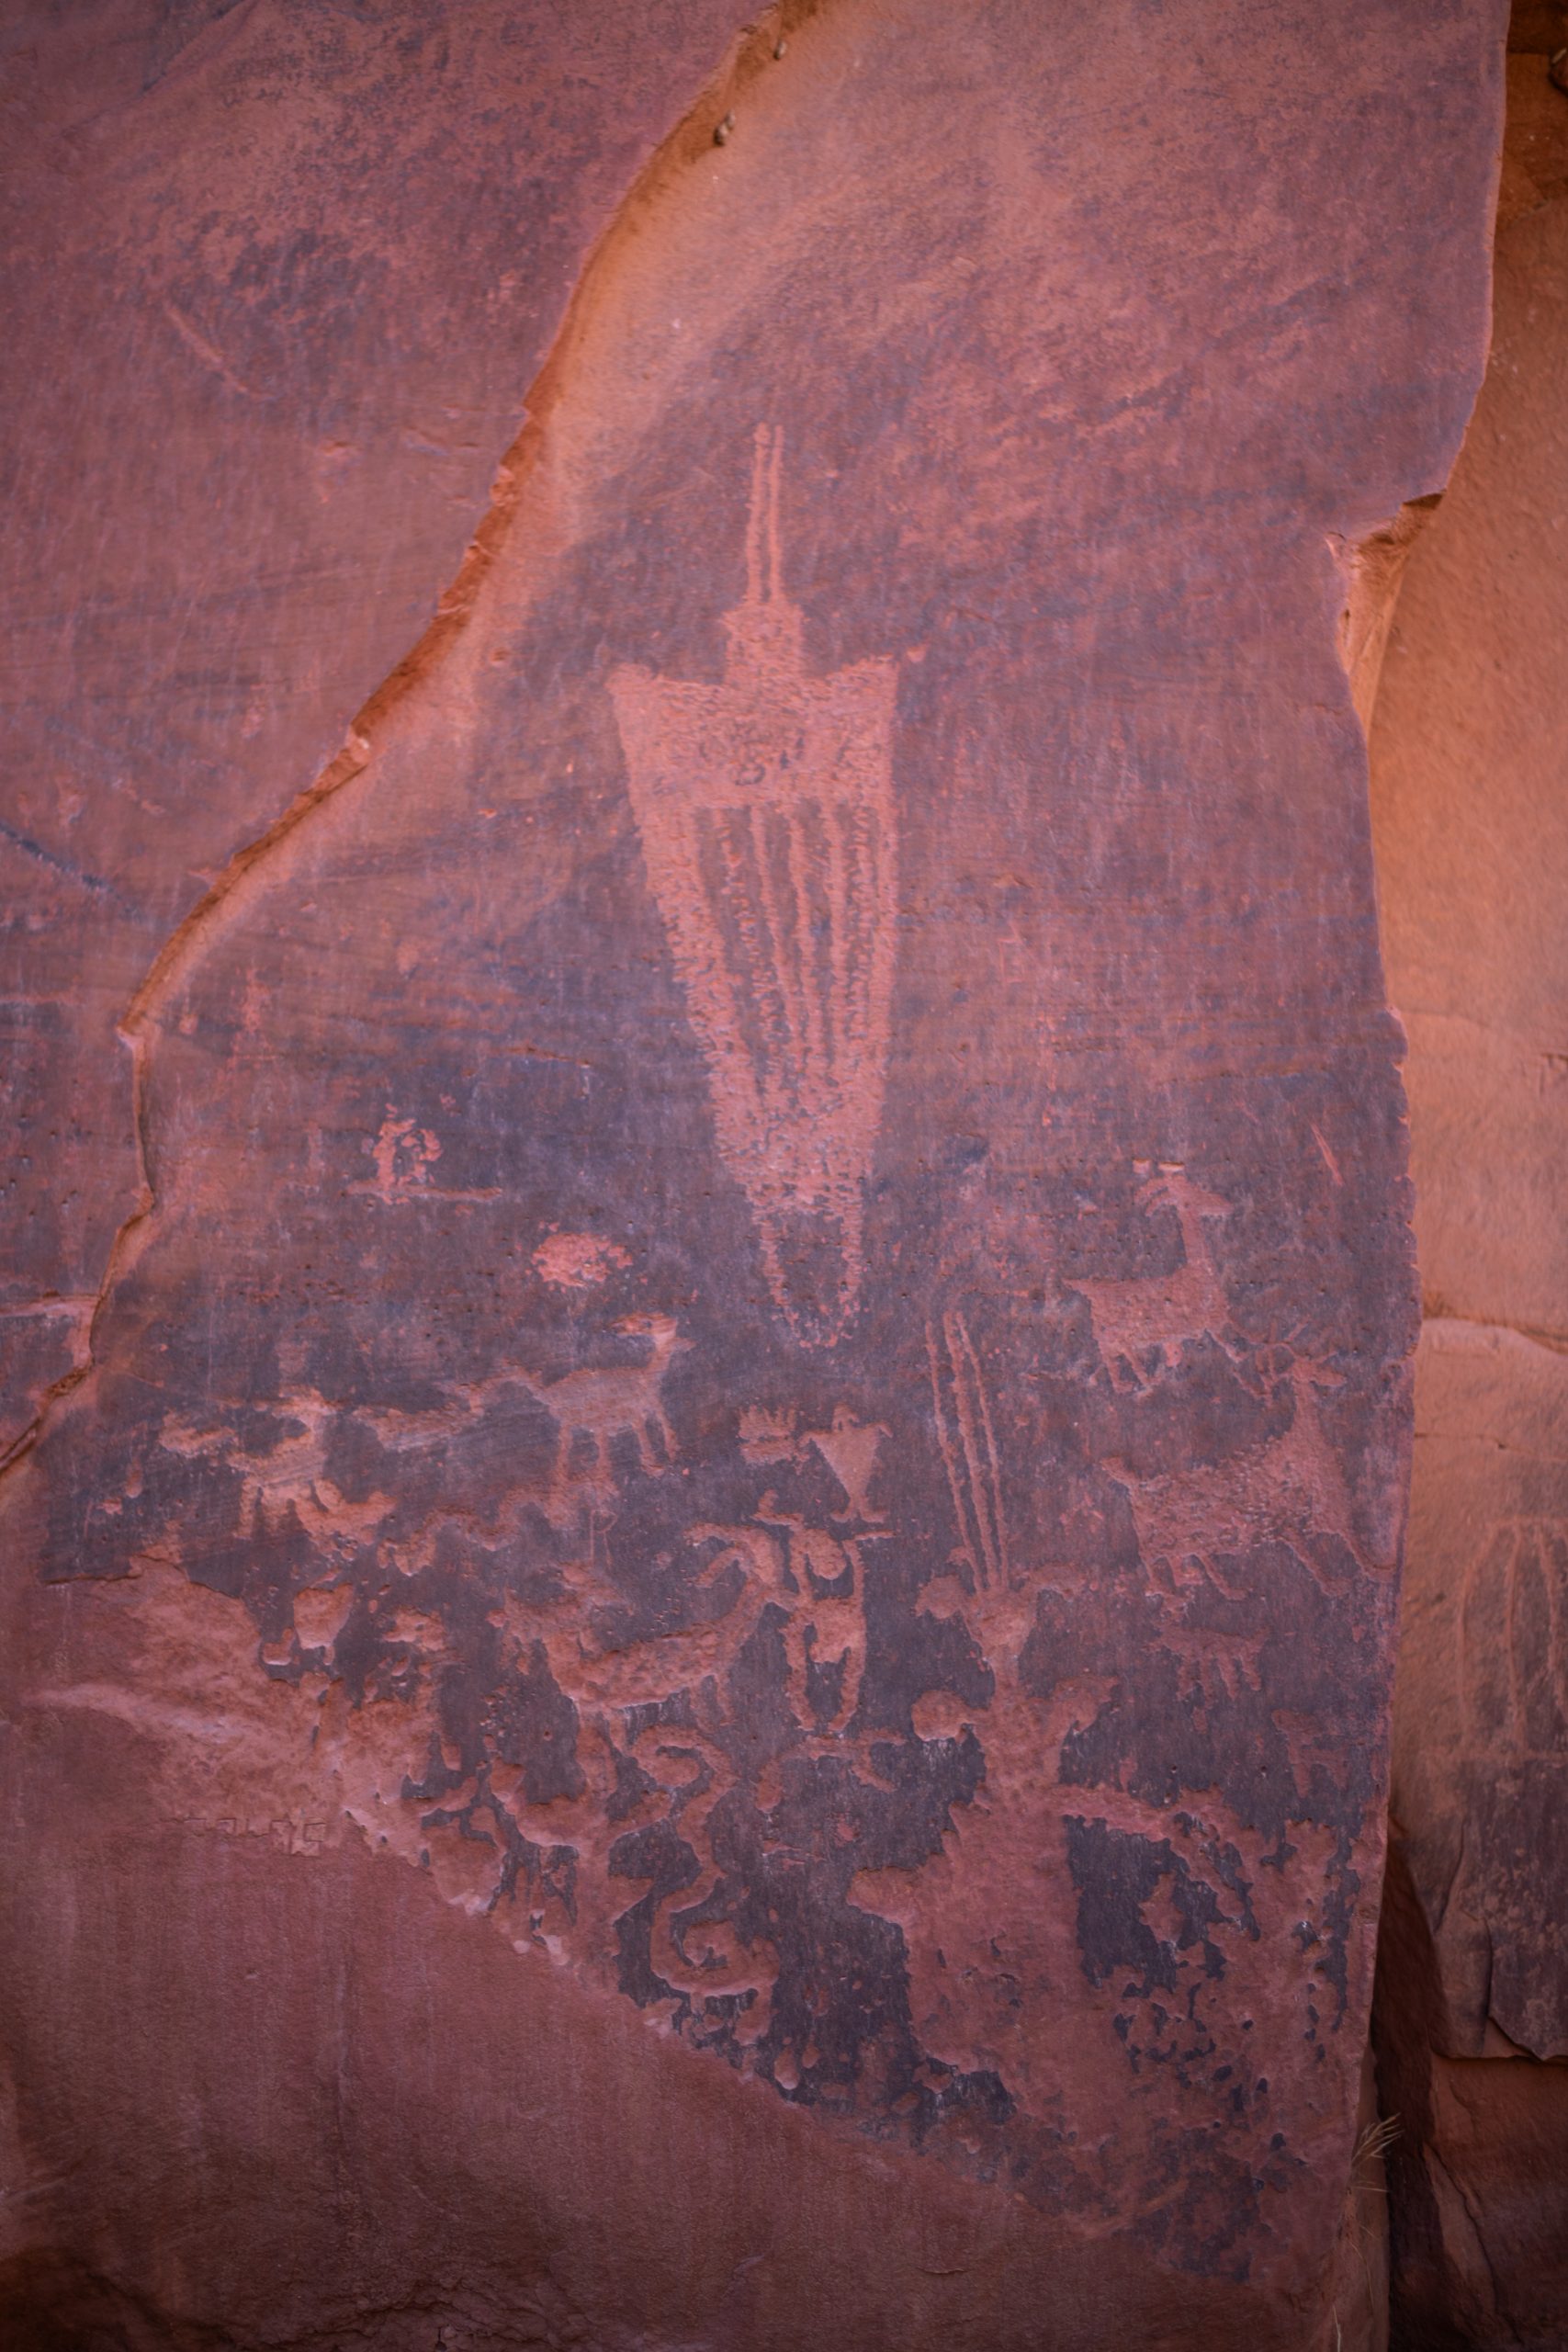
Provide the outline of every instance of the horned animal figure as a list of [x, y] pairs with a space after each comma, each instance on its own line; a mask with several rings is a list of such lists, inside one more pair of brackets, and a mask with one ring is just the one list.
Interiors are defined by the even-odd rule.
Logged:
[[575, 1500], [575, 1490], [585, 1484], [595, 1500], [607, 1497], [614, 1479], [613, 1449], [617, 1439], [630, 1437], [641, 1469], [652, 1472], [666, 1466], [678, 1449], [661, 1403], [660, 1390], [672, 1363], [693, 1344], [680, 1338], [676, 1319], [664, 1313], [642, 1313], [623, 1317], [615, 1329], [626, 1338], [646, 1340], [648, 1351], [640, 1362], [581, 1365], [552, 1380], [542, 1380], [524, 1371], [518, 1377], [556, 1420], [558, 1435], [551, 1486], [552, 1510]]
[[1183, 1246], [1183, 1262], [1169, 1274], [1121, 1279], [1080, 1278], [1073, 1285], [1089, 1298], [1097, 1344], [1117, 1387], [1140, 1390], [1179, 1352], [1184, 1342], [1223, 1333], [1231, 1320], [1228, 1303], [1215, 1267], [1209, 1227], [1229, 1212], [1229, 1203], [1195, 1183], [1180, 1165], [1160, 1164], [1140, 1183], [1138, 1200], [1146, 1210], [1168, 1204], [1175, 1209]]
[[1312, 1564], [1303, 1546], [1311, 1536], [1336, 1536], [1362, 1570], [1371, 1568], [1357, 1528], [1355, 1505], [1338, 1456], [1324, 1431], [1321, 1416], [1322, 1396], [1344, 1385], [1339, 1377], [1298, 1357], [1286, 1374], [1292, 1396], [1292, 1418], [1283, 1432], [1249, 1446], [1216, 1464], [1190, 1467], [1156, 1477], [1127, 1477], [1128, 1491], [1145, 1566], [1175, 1590], [1198, 1573], [1218, 1582], [1217, 1557], [1271, 1541], [1286, 1541]]

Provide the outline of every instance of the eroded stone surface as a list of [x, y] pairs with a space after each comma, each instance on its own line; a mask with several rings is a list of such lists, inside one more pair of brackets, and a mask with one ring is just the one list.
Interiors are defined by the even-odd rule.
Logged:
[[[485, 2277], [560, 2303], [540, 2329], [709, 2344], [867, 2343], [1036, 2343], [1049, 2265], [1055, 2341], [1294, 2343], [1321, 2335], [1360, 2094], [1413, 1311], [1395, 1048], [1377, 963], [1359, 736], [1336, 647], [1341, 546], [1442, 479], [1479, 368], [1493, 97], [1492, 12], [1281, 17], [1199, 4], [1042, 29], [1034, 10], [825, 10], [737, 94], [730, 135], [677, 158], [604, 246], [473, 617], [377, 728], [367, 763], [259, 858], [168, 969], [141, 1027], [149, 1216], [132, 1236], [95, 1333], [95, 1360], [15, 1482], [28, 1768], [93, 1823], [86, 1950], [143, 1985], [174, 1967], [148, 1887], [211, 1962], [199, 2015], [252, 2015], [224, 1903], [310, 1946], [257, 1967], [314, 2003], [321, 1967], [365, 1939], [366, 2017], [348, 2027], [367, 2113], [393, 2113], [413, 1977], [439, 2020], [433, 2045], [572, 2037], [570, 2089], [531, 2048], [537, 2145], [494, 2125], [506, 2192], [536, 2218]], [[161, 2309], [278, 2327], [207, 2245], [185, 2273], [134, 2252], [126, 2202], [54, 2191], [57, 2240]], [[356, 2231], [346, 2303], [295, 2267], [294, 2333], [436, 2290], [441, 2229], [371, 2219], [357, 2136], [338, 2190]], [[327, 2128], [274, 2120], [269, 2027], [236, 2064], [263, 2119], [190, 2061], [242, 2165]], [[82, 2048], [52, 1935], [22, 1935], [41, 2023], [21, 2067], [29, 2147], [49, 2033]], [[423, 2054], [396, 2134], [467, 2130], [465, 2068], [448, 2096]], [[118, 2099], [185, 2034], [159, 1996], [143, 2040], [106, 2062]], [[442, 2177], [421, 2151], [410, 2177], [440, 2216], [474, 2193], [469, 2152]], [[895, 2223], [853, 2294], [829, 2296], [891, 2198]], [[661, 2191], [649, 2152], [662, 2137], [704, 2183]], [[91, 2135], [95, 2098], [72, 2086], [54, 2132]]]
[[1378, 2004], [1386, 2102], [1406, 2120], [1394, 2173], [1394, 2302], [1416, 2335], [1451, 2325], [1465, 2345], [1556, 2345], [1568, 2323], [1562, 2148], [1568, 2141], [1568, 1858], [1562, 1827], [1568, 1792], [1568, 1251], [1564, 1245], [1568, 1118], [1562, 1025], [1568, 967], [1562, 908], [1568, 844], [1562, 753], [1568, 703], [1561, 649], [1568, 624], [1568, 446], [1559, 390], [1568, 360], [1568, 96], [1550, 81], [1544, 35], [1539, 50], [1509, 58], [1508, 130], [1500, 198], [1495, 336], [1488, 377], [1450, 491], [1414, 550], [1391, 636], [1371, 742], [1374, 826], [1391, 991], [1407, 1026], [1416, 1228], [1427, 1317], [1418, 1361], [1413, 1510], [1396, 1701], [1393, 1804], [1407, 1917], [1392, 1936]]
[[1, 564], [5, 797], [0, 821], [6, 1081], [12, 1121], [0, 1310], [0, 1456], [25, 1430], [49, 1387], [85, 1362], [86, 1329], [118, 1226], [137, 1201], [130, 1069], [116, 1027], [161, 946], [214, 879], [333, 759], [356, 712], [418, 641], [453, 579], [585, 261], [639, 168], [726, 60], [737, 19], [716, 0], [522, 9], [488, 0], [354, 7], [298, 0], [87, 0], [80, 6], [12, 6], [1, 29], [6, 297], [6, 524]]
[[1415, 1703], [1402, 1704], [1395, 1739], [1396, 1810], [1414, 1882], [1429, 1917], [1446, 2005], [1440, 2046], [1453, 2056], [1481, 2056], [1492, 2029], [1537, 2059], [1568, 2057], [1568, 1990], [1562, 1965], [1562, 1923], [1568, 1907], [1568, 1879], [1558, 1826], [1568, 1792], [1568, 1359], [1506, 1330], [1442, 1320], [1427, 1325], [1418, 1373], [1416, 1477], [1411, 1532], [1412, 1573], [1400, 1673]]

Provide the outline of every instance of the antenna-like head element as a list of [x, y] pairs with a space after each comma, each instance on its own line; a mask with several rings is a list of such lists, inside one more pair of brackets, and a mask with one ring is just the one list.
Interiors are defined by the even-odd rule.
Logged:
[[779, 489], [783, 435], [782, 427], [761, 423], [755, 429], [752, 477], [746, 543], [747, 580], [746, 602], [775, 602], [781, 595], [779, 552]]
[[728, 665], [732, 674], [761, 672], [764, 678], [781, 666], [798, 671], [803, 662], [802, 615], [784, 593], [782, 581], [779, 514], [783, 426], [762, 424], [756, 428], [745, 548], [746, 586], [743, 601], [725, 617], [729, 644]]

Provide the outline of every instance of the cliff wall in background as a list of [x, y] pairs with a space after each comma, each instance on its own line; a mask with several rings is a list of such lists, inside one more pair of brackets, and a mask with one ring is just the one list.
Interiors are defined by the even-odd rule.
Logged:
[[[1385, 2333], [1374, 2088], [1367, 2062], [1417, 1315], [1400, 1052], [1380, 958], [1364, 741], [1345, 663], [1361, 549], [1447, 485], [1483, 372], [1503, 74], [1495, 4], [827, 0], [738, 25], [708, 6], [94, 2], [7, 18], [12, 271], [5, 865], [14, 1148], [5, 1334], [6, 2170], [0, 2307], [17, 2341], [54, 2347], [708, 2347], [1377, 2346]], [[1548, 1975], [1525, 1937], [1476, 2010], [1529, 2046]], [[1477, 1568], [1525, 1611], [1556, 1555], [1521, 1536]], [[1537, 1691], [1528, 1657], [1484, 1723], [1513, 1757]], [[1380, 729], [1408, 656], [1391, 638]]]

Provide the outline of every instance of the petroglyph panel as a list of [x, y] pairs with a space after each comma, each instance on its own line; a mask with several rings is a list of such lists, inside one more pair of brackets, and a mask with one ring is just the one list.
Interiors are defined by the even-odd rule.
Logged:
[[[1348, 1380], [1237, 1317], [1232, 1209], [1179, 1163], [1125, 1167], [1087, 1271], [1076, 1195], [1036, 1227], [992, 1199], [987, 1283], [967, 1254], [882, 1318], [870, 1343], [795, 1341], [764, 1279], [739, 1360], [731, 1292], [680, 1294], [632, 1216], [521, 1234], [482, 1379], [420, 1346], [378, 1351], [378, 1307], [354, 1317], [356, 1394], [278, 1318], [276, 1396], [159, 1417], [131, 1431], [118, 1489], [57, 1529], [55, 1561], [110, 1576], [164, 1558], [252, 1617], [256, 1652], [344, 1826], [428, 1872], [451, 1902], [497, 1922], [519, 1953], [572, 1970], [794, 2104], [936, 2149], [987, 2177], [1021, 2164], [1041, 2197], [1117, 2200], [1167, 2144], [1140, 2088], [1150, 2078], [1264, 2153], [1245, 2208], [1254, 2231], [1295, 2175], [1276, 2151], [1277, 2095], [1234, 2013], [1281, 2027], [1277, 1939], [1294, 1935], [1304, 1962], [1284, 2012], [1308, 2047], [1332, 2047], [1351, 2002], [1350, 1939], [1360, 1884], [1349, 1838], [1375, 1787], [1372, 1760], [1343, 1739], [1342, 1629], [1363, 1622], [1388, 1581], [1325, 1424]], [[1118, 2075], [1094, 2096], [1119, 2119], [1116, 2160], [1085, 2160], [1064, 2132], [1074, 2052], [1025, 2028], [1047, 2001], [1102, 2035]], [[1224, 2172], [1201, 2209], [1223, 2234], [1237, 2177]], [[418, 1212], [448, 1269], [434, 1173]], [[1181, 2263], [1201, 2252], [1162, 2223], [1157, 2245]], [[728, 1247], [759, 1248], [747, 1213]], [[1192, 1459], [1191, 1415], [1214, 1433]]]
[[[163, 968], [135, 1032], [149, 1196], [95, 1321], [91, 1374], [57, 1406], [16, 1490], [38, 1562], [39, 1740], [123, 1736], [182, 1854], [347, 1887], [363, 1848], [468, 1949], [499, 1949], [541, 2044], [562, 2018], [593, 2057], [570, 2188], [525, 2167], [552, 2245], [592, 2213], [655, 2270], [668, 2233], [631, 2211], [622, 2158], [637, 2133], [703, 2149], [680, 2258], [761, 2182], [778, 2256], [737, 2243], [644, 2333], [675, 2343], [838, 2342], [781, 2179], [854, 2180], [855, 2215], [818, 2188], [811, 2226], [857, 2245], [897, 2179], [919, 2213], [996, 2218], [1078, 2266], [1063, 2346], [1145, 2339], [1167, 2300], [1264, 2314], [1281, 2346], [1319, 2295], [1354, 2130], [1382, 1836], [1383, 1746], [1415, 1316], [1394, 1026], [1384, 1008], [1365, 834], [1363, 748], [1336, 649], [1331, 536], [1419, 489], [1457, 435], [1483, 321], [1485, 138], [1473, 28], [1423, 20], [1419, 116], [1386, 119], [1402, 51], [1378, 11], [1224, 28], [1246, 55], [1215, 77], [1190, 0], [1156, 43], [1132, 6], [1043, 34], [1036, 11], [916, 6], [899, 32], [852, 0], [750, 46], [728, 111], [694, 117], [593, 266], [504, 480], [508, 507], [345, 772], [236, 876]], [[913, 2352], [963, 2335], [930, 2248], [902, 2304]], [[1388, 316], [1413, 323], [1422, 400], [1366, 376]], [[969, 2329], [1006, 2352], [1038, 2341], [1041, 2305], [1002, 2284], [1006, 2325]], [[1261, 208], [1250, 92], [1288, 92]], [[620, 2083], [659, 2083], [623, 2130]], [[1420, 204], [1386, 198], [1415, 152]]]

